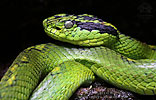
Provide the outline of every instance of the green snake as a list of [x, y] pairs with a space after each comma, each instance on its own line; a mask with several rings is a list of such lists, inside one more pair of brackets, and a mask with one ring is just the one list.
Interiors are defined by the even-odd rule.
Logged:
[[151, 46], [141, 42], [129, 36], [122, 34], [115, 26], [100, 19], [92, 15], [85, 14], [77, 15], [61, 14], [57, 14], [53, 16], [48, 18], [43, 21], [43, 25], [46, 33], [52, 38], [63, 42], [58, 45], [50, 43], [41, 44], [29, 47], [19, 54], [3, 77], [0, 82], [0, 100], [62, 100], [68, 100], [75, 91], [79, 87], [83, 84], [86, 85], [92, 83], [95, 79], [99, 78], [110, 84], [111, 84], [119, 88], [125, 89], [139, 94], [146, 95], [156, 95], [156, 53], [155, 46]]

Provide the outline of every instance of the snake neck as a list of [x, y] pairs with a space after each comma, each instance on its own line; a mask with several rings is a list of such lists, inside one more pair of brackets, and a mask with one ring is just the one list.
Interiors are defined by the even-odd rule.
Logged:
[[119, 34], [119, 40], [117, 42], [110, 46], [110, 49], [116, 50], [115, 51], [120, 53], [121, 54], [133, 59], [147, 59], [156, 58], [156, 50], [154, 50], [151, 48], [150, 47], [150, 46], [135, 39], [130, 37], [131, 36], [127, 36], [123, 34]]

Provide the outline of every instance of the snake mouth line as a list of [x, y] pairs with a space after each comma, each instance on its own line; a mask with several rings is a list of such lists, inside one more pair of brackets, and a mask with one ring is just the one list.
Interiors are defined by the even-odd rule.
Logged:
[[[57, 35], [57, 31], [59, 31], [55, 29], [55, 31], [51, 32], [53, 29], [52, 28], [48, 29], [49, 28], [45, 28], [45, 33], [46, 31], [47, 35], [54, 39], [65, 42], [70, 43], [75, 45], [84, 46], [99, 46], [104, 44], [105, 40], [110, 40], [109, 39], [105, 39], [109, 37], [109, 34], [108, 33], [99, 35], [98, 37], [94, 38], [80, 38], [78, 39], [74, 37], [69, 36], [71, 35], [60, 34], [58, 33]], [[108, 42], [110, 41], [106, 41]]]

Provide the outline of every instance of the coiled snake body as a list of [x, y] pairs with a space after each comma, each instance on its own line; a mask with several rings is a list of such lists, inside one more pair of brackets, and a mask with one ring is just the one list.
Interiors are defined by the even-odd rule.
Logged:
[[120, 88], [135, 92], [139, 94], [148, 95], [156, 95], [156, 52], [153, 47], [120, 33], [115, 26], [102, 20], [97, 18], [92, 15], [85, 14], [79, 15], [58, 14], [44, 20], [43, 25], [47, 34], [51, 37], [58, 40], [72, 44], [67, 46], [61, 45], [57, 45], [52, 43], [42, 44], [30, 47], [21, 52], [10, 67], [9, 69], [3, 77], [0, 82], [0, 100], [28, 100], [26, 99], [35, 100], [68, 100], [73, 93], [80, 85], [85, 84], [89, 84], [94, 81], [96, 77], [98, 77], [111, 84]]

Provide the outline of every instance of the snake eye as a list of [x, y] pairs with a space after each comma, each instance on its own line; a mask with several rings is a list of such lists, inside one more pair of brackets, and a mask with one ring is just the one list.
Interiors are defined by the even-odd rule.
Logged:
[[68, 29], [73, 27], [73, 22], [71, 21], [66, 21], [64, 25], [66, 29], [67, 28]]

